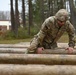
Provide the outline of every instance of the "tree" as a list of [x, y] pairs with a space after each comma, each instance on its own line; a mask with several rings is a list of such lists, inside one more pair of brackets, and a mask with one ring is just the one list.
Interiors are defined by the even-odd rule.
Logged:
[[43, 23], [45, 19], [44, 12], [44, 0], [39, 0], [40, 8], [40, 16], [42, 17], [40, 17]]
[[24, 29], [26, 27], [26, 23], [25, 14], [25, 0], [22, 0], [22, 22]]
[[74, 5], [74, 0], [69, 0], [70, 11], [71, 15], [70, 14], [71, 18], [71, 21], [75, 28], [76, 28], [76, 9]]
[[15, 34], [17, 38], [18, 36], [18, 28], [20, 24], [19, 21], [19, 17], [18, 4], [18, 0], [15, 0]]
[[29, 24], [28, 33], [30, 36], [30, 26], [34, 25], [33, 24], [33, 18], [32, 7], [32, 0], [28, 0], [29, 8]]
[[15, 20], [14, 13], [13, 4], [13, 0], [10, 0], [11, 10], [11, 29], [14, 33], [15, 31]]

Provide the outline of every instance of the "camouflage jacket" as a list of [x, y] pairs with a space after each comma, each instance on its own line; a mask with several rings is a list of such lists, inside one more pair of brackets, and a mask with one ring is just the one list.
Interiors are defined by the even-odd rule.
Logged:
[[42, 25], [41, 29], [40, 30], [36, 36], [34, 38], [35, 42], [34, 40], [35, 45], [38, 45], [40, 43], [41, 45], [43, 41], [45, 41], [49, 43], [56, 42], [58, 41], [61, 36], [62, 36], [65, 31], [68, 33], [69, 37], [69, 47], [74, 47], [75, 45], [75, 41], [74, 37], [75, 33], [75, 30], [73, 26], [69, 21], [68, 19], [65, 24], [66, 25], [64, 25], [60, 28], [57, 22], [56, 21], [55, 16], [54, 16], [47, 18]]

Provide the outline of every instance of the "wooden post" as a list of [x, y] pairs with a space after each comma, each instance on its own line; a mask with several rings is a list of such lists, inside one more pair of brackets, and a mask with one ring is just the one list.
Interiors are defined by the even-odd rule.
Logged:
[[21, 65], [7, 64], [9, 65], [5, 64], [0, 64], [0, 75], [76, 75], [76, 66], [68, 65], [69, 66], [65, 65], [52, 65], [50, 66], [46, 65], [48, 66], [44, 65]]
[[53, 65], [76, 65], [76, 55], [58, 55], [50, 54], [52, 55], [48, 54], [49, 55], [45, 54], [0, 54], [0, 64], [40, 64]]

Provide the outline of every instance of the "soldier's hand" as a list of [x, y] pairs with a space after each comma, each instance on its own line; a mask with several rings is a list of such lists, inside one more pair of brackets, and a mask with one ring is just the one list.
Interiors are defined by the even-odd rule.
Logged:
[[39, 47], [38, 49], [37, 47], [37, 54], [41, 54], [42, 50], [44, 50], [44, 48], [43, 47]]
[[70, 47], [69, 47], [65, 49], [69, 52], [67, 53], [73, 53], [74, 48]]

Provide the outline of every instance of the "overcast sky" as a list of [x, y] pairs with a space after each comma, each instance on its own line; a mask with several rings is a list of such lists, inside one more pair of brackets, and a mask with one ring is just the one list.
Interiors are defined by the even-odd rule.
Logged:
[[[0, 0], [0, 11], [10, 11], [10, 0]], [[21, 11], [21, 4], [19, 4], [19, 8], [18, 6], [19, 11]], [[28, 9], [29, 8], [26, 8], [26, 13]]]
[[10, 11], [10, 0], [0, 0], [0, 11]]

